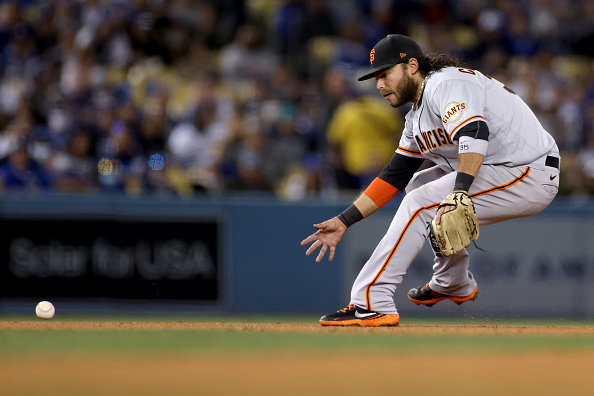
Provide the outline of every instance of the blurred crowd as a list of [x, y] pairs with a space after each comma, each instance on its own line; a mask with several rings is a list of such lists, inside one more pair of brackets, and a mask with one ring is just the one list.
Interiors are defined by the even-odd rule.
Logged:
[[182, 195], [247, 193], [275, 195], [287, 200], [335, 196], [341, 192], [363, 189], [389, 161], [399, 140], [406, 108], [392, 110], [375, 90], [374, 82], [358, 83], [355, 77], [368, 66], [370, 48], [388, 33], [406, 34], [417, 40], [425, 52], [447, 52], [461, 59], [465, 66], [478, 69], [507, 84], [529, 104], [562, 149], [562, 194], [593, 195], [594, 189], [594, 1], [583, 0], [91, 0], [5, 0], [0, 3], [0, 181], [1, 190], [48, 190], [62, 192]]

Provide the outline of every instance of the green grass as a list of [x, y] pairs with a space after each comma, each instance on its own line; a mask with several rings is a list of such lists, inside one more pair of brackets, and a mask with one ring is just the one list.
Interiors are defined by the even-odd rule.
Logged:
[[413, 335], [399, 334], [397, 330], [389, 333], [373, 333], [363, 332], [359, 334], [350, 332], [300, 333], [284, 333], [253, 331], [215, 330], [131, 330], [0, 330], [0, 355], [4, 356], [13, 354], [24, 355], [83, 353], [103, 352], [108, 353], [136, 352], [203, 353], [293, 353], [297, 352], [318, 353], [332, 352], [359, 353], [419, 353], [435, 351], [508, 351], [523, 352], [542, 350], [552, 351], [583, 350], [594, 350], [594, 337], [584, 336], [575, 337], [547, 336], [455, 335]]

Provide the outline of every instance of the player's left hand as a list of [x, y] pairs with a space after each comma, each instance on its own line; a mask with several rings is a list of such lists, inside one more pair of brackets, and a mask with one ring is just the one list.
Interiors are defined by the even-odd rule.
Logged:
[[440, 206], [439, 209], [436, 214], [435, 219], [434, 217], [436, 225], [440, 225], [441, 223], [441, 218], [443, 214], [450, 211], [455, 209], [456, 207], [453, 205], [443, 205], [445, 206]]
[[347, 227], [336, 217], [319, 224], [314, 224], [314, 226], [318, 231], [308, 237], [301, 242], [302, 247], [312, 242], [315, 242], [306, 250], [306, 255], [311, 255], [317, 248], [321, 246], [320, 251], [316, 259], [316, 262], [320, 262], [323, 258], [328, 249], [330, 250], [328, 260], [332, 261], [335, 254], [335, 250], [337, 245], [343, 237], [347, 230]]

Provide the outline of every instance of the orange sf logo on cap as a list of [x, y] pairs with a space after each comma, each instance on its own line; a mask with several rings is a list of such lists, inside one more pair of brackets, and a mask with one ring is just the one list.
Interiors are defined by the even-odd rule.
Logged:
[[375, 57], [375, 49], [372, 49], [370, 53], [370, 63], [373, 64]]
[[400, 57], [402, 58], [406, 57], [406, 53], [400, 53]]

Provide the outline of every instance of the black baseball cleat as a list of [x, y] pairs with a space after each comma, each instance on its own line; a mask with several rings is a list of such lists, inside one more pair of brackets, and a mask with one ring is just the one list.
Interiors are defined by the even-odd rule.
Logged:
[[395, 314], [383, 314], [367, 310], [360, 308], [355, 305], [349, 305], [349, 306], [331, 314], [325, 315], [319, 319], [319, 323], [323, 326], [360, 326], [367, 327], [390, 326], [397, 326], [399, 322], [399, 315]]
[[427, 284], [421, 287], [411, 289], [408, 293], [408, 297], [410, 300], [418, 305], [423, 305], [430, 307], [443, 300], [449, 299], [459, 305], [467, 301], [476, 300], [478, 296], [478, 287], [473, 292], [466, 296], [452, 296], [436, 292], [429, 287], [429, 282]]

